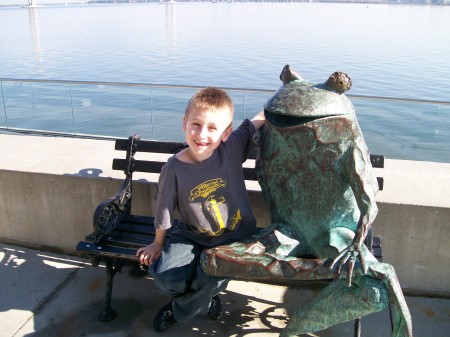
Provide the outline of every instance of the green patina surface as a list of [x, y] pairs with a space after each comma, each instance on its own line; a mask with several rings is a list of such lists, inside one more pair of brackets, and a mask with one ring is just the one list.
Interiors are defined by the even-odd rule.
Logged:
[[265, 201], [270, 210], [272, 226], [247, 241], [219, 247], [206, 251], [202, 258], [202, 266], [211, 275], [230, 275], [245, 279], [270, 279], [285, 278], [303, 280], [331, 278], [336, 275], [340, 280], [331, 284], [304, 307], [299, 308], [280, 335], [285, 337], [322, 330], [330, 326], [385, 309], [391, 300], [395, 305], [397, 316], [393, 331], [395, 337], [412, 336], [411, 318], [394, 270], [389, 264], [379, 263], [362, 243], [377, 214], [375, 198], [378, 188], [370, 162], [370, 157], [351, 102], [343, 93], [351, 86], [351, 79], [344, 73], [334, 73], [326, 83], [315, 85], [303, 79], [287, 65], [280, 75], [283, 85], [265, 105], [266, 125], [261, 131], [260, 144], [260, 156], [257, 161], [256, 168]]

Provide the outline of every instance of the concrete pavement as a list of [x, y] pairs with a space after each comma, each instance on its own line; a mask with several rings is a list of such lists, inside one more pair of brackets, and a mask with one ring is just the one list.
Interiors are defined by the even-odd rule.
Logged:
[[[177, 324], [165, 333], [155, 333], [152, 327], [153, 318], [157, 312], [169, 299], [159, 294], [151, 278], [145, 277], [137, 279], [128, 276], [129, 268], [125, 267], [122, 273], [116, 275], [113, 292], [113, 305], [118, 315], [116, 319], [107, 323], [97, 322], [96, 315], [101, 309], [105, 283], [105, 272], [103, 267], [94, 268], [83, 258], [56, 254], [4, 244], [0, 244], [0, 337], [22, 336], [83, 337], [156, 336], [174, 337], [187, 336], [241, 337], [268, 337], [277, 336], [297, 306], [305, 302], [318, 292], [313, 289], [303, 289], [239, 281], [232, 281], [222, 296], [224, 314], [219, 321], [212, 321], [205, 317], [199, 317], [186, 324]], [[448, 337], [450, 329], [450, 298], [438, 298], [407, 297], [407, 301], [412, 313], [415, 337]], [[390, 337], [388, 311], [367, 316], [363, 321], [363, 337]], [[317, 336], [331, 336], [340, 337], [353, 336], [352, 321], [315, 334]]]

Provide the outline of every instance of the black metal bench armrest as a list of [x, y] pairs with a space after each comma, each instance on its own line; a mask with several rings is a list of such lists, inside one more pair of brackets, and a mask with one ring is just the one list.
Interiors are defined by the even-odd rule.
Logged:
[[108, 234], [116, 228], [124, 217], [129, 215], [131, 210], [132, 188], [132, 176], [127, 176], [127, 177], [119, 190], [115, 195], [99, 204], [96, 209], [93, 216], [93, 221], [95, 241], [97, 243], [106, 235]]

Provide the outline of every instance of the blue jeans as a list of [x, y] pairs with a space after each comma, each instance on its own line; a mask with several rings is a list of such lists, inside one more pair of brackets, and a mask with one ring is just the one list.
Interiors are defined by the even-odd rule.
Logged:
[[150, 275], [153, 277], [158, 288], [161, 293], [173, 297], [172, 307], [173, 315], [178, 322], [186, 322], [198, 314], [207, 314], [213, 296], [226, 289], [229, 279], [221, 277], [211, 276], [207, 275], [200, 266], [199, 258], [204, 246], [198, 244], [187, 238], [174, 235], [168, 240], [167, 240], [160, 258], [154, 262], [149, 270]]

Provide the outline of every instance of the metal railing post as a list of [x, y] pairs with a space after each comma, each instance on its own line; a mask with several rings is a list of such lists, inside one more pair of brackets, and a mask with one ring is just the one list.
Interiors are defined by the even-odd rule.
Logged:
[[8, 120], [7, 116], [6, 107], [5, 99], [3, 89], [3, 81], [0, 81], [1, 91], [2, 95], [2, 99], [4, 111], [5, 121], [6, 125], [6, 129], [8, 129]]

